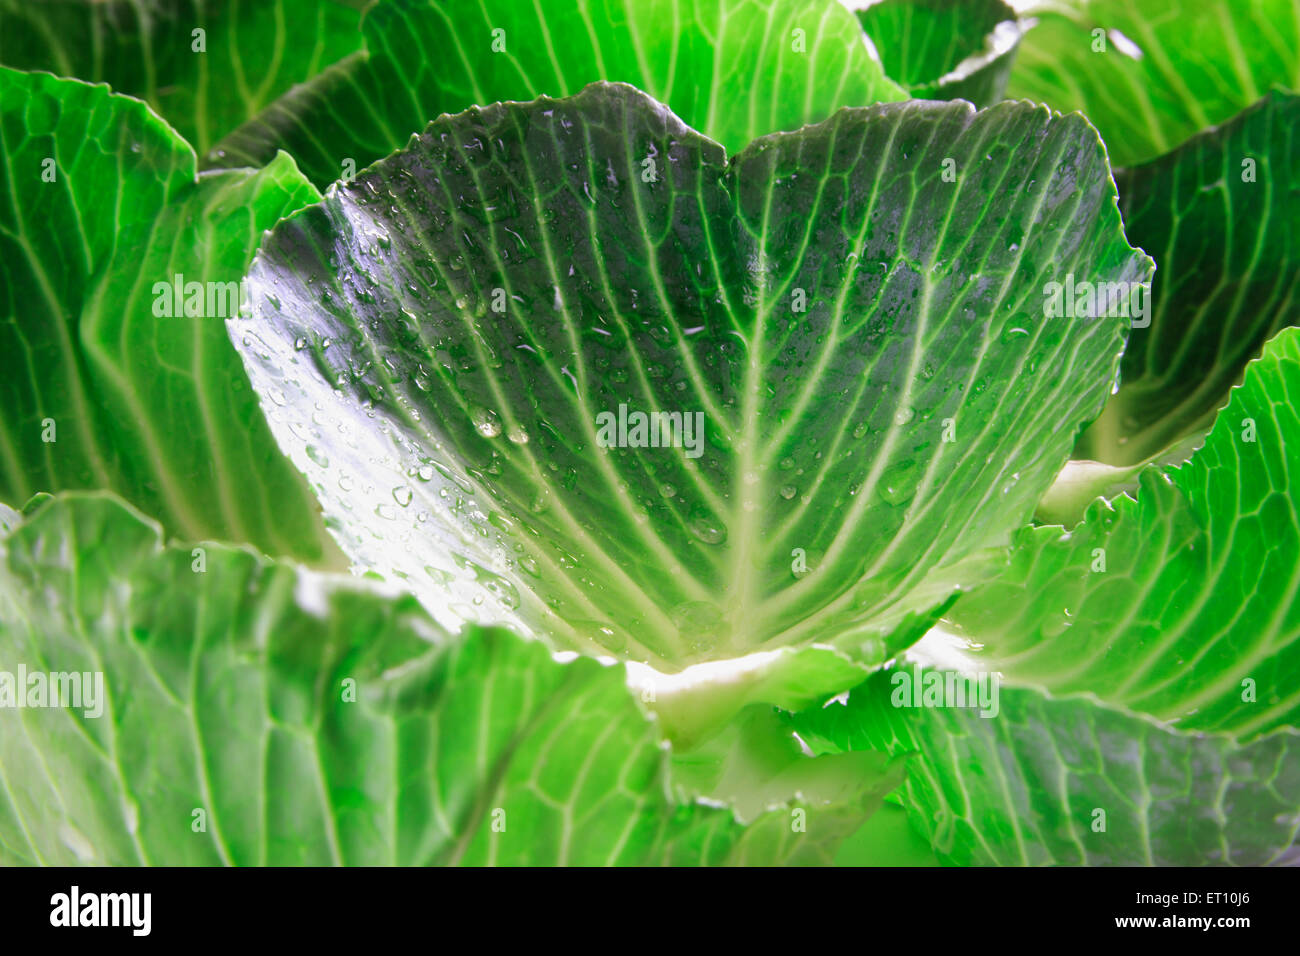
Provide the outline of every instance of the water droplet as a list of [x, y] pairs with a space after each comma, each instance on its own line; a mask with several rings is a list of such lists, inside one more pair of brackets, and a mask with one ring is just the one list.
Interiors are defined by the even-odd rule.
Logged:
[[495, 438], [501, 434], [501, 424], [500, 419], [496, 412], [482, 406], [474, 406], [471, 410], [471, 416], [475, 426], [481, 435], [488, 438]]
[[435, 471], [432, 465], [427, 463], [420, 466], [417, 473], [420, 480], [427, 482], [432, 480], [435, 473]]
[[392, 495], [395, 501], [402, 507], [406, 507], [411, 503], [413, 495], [412, 490], [406, 486], [399, 486], [392, 489]]
[[909, 406], [900, 406], [895, 413], [893, 420], [895, 425], [900, 426], [908, 424], [915, 417], [915, 410]]
[[915, 496], [916, 490], [913, 474], [914, 462], [905, 461], [886, 470], [881, 476], [878, 491], [880, 497], [889, 504], [897, 506], [905, 503]]
[[797, 489], [792, 485], [786, 485], [780, 488], [780, 493], [781, 497], [787, 500], [793, 499], [797, 493]]
[[328, 468], [329, 464], [328, 458], [323, 451], [314, 445], [308, 444], [305, 448], [305, 453], [312, 462], [323, 468]]
[[712, 545], [719, 544], [726, 540], [727, 530], [724, 524], [714, 516], [701, 509], [694, 512], [691, 516], [688, 525], [691, 532], [701, 542]]
[[434, 467], [443, 477], [450, 481], [465, 494], [472, 494], [475, 488], [466, 480], [462, 478], [441, 464], [435, 462]]
[[627, 636], [610, 624], [594, 621], [579, 621], [572, 622], [573, 629], [582, 637], [614, 653], [621, 653], [626, 650], [627, 642]]
[[504, 607], [508, 610], [515, 610], [521, 604], [517, 589], [505, 578], [483, 571], [479, 577], [480, 582], [487, 591]]

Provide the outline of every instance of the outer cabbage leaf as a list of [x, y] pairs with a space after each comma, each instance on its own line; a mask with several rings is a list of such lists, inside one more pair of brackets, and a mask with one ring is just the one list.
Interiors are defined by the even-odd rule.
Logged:
[[1013, 9], [1000, 0], [854, 0], [846, 3], [854, 11], [881, 58], [886, 74], [905, 88], [913, 97], [931, 99], [966, 99], [978, 106], [988, 106], [1002, 98], [1018, 43], [1024, 29]]
[[883, 671], [849, 694], [847, 701], [795, 715], [793, 726], [816, 754], [874, 750], [906, 760], [904, 799], [913, 828], [929, 839], [941, 861], [959, 865], [1282, 865], [1300, 862], [1295, 836], [1300, 827], [1300, 732], [1287, 727], [1243, 745], [1227, 735], [1178, 732], [1144, 715], [1137, 715], [1084, 696], [1058, 698], [1030, 688], [1001, 687], [997, 717], [987, 718], [969, 707], [892, 707], [892, 674]]
[[43, 70], [61, 76], [108, 83], [116, 92], [144, 99], [202, 154], [228, 133], [257, 114], [279, 96], [360, 47], [359, 12], [364, 0], [41, 0], [0, 0], [0, 64], [22, 70]]
[[260, 165], [284, 148], [320, 188], [388, 154], [440, 115], [494, 102], [573, 94], [596, 80], [628, 82], [667, 104], [694, 127], [736, 151], [760, 134], [820, 121], [839, 107], [905, 99], [907, 95], [884, 75], [851, 14], [833, 0], [548, 0], [544, 3], [496, 0], [471, 3], [436, 0], [380, 0], [364, 17], [365, 49], [291, 92], [222, 142], [207, 159], [214, 165]]
[[1080, 110], [1098, 127], [1113, 163], [1122, 167], [1144, 162], [1173, 150], [1192, 136], [1228, 120], [1260, 99], [1275, 85], [1300, 90], [1300, 21], [1291, 0], [1044, 0], [1021, 11], [1039, 21], [1023, 38], [1007, 88], [1007, 96], [1043, 102], [1062, 112]]
[[1120, 465], [1144, 461], [1188, 436], [1199, 442], [1248, 362], [1277, 330], [1300, 321], [1300, 240], [1295, 227], [1300, 218], [1300, 98], [1275, 91], [1223, 126], [1198, 136], [1170, 154], [1115, 175], [1128, 239], [1156, 256], [1159, 266], [1152, 287], [1150, 325], [1131, 332], [1121, 366], [1121, 386], [1100, 417], [1081, 438], [1075, 454]]
[[1300, 722], [1300, 495], [1294, 464], [1300, 433], [1300, 329], [1287, 329], [1270, 342], [1261, 358], [1251, 364], [1203, 448], [1182, 468], [1146, 470], [1136, 497], [1094, 504], [1080, 526], [1068, 534], [1048, 526], [1022, 531], [1009, 570], [1002, 577], [958, 599], [947, 618], [980, 646], [971, 651], [975, 667], [1001, 671], [1009, 678], [1063, 694], [1090, 691], [1106, 701], [1193, 728], [1251, 736]]
[[[513, 623], [560, 646], [651, 662], [659, 670], [834, 637], [837, 647], [878, 665], [956, 592], [986, 573], [1065, 460], [1079, 426], [1095, 415], [1111, 385], [1127, 319], [1044, 320], [1044, 282], [1067, 271], [1101, 281], [1145, 282], [1151, 262], [1124, 242], [1104, 153], [1087, 123], [1017, 103], [976, 114], [967, 104], [909, 103], [842, 111], [823, 124], [760, 139], [734, 158], [630, 86], [595, 84], [575, 98], [498, 105], [438, 120], [403, 150], [273, 230], [251, 270], [252, 320], [230, 325], [283, 448], [311, 478], [346, 551], [360, 567], [403, 578], [441, 616]], [[681, 415], [657, 448], [618, 443], [611, 421], [630, 412]]]
[[[262, 232], [284, 215], [320, 198], [287, 157], [281, 155], [260, 172], [234, 171], [197, 176], [194, 151], [140, 102], [82, 82], [0, 69], [0, 320], [0, 497], [17, 504], [36, 492], [72, 488], [103, 488], [115, 490], [178, 535], [247, 541], [266, 551], [314, 562], [335, 561], [337, 555], [307, 485], [274, 444], [219, 315], [239, 309], [239, 284]], [[198, 314], [185, 315], [191, 283], [199, 283]], [[183, 296], [180, 315], [159, 317], [177, 307], [177, 276]]]
[[678, 800], [670, 794], [666, 759], [653, 725], [626, 690], [622, 670], [585, 659], [560, 664], [542, 647], [499, 630], [473, 629], [454, 639], [434, 624], [411, 597], [386, 595], [367, 582], [324, 576], [223, 545], [163, 547], [159, 529], [113, 497], [74, 493], [36, 502], [0, 546], [0, 671], [101, 673], [104, 679], [100, 716], [69, 707], [0, 708], [0, 863], [135, 865], [698, 864], [824, 862], [871, 808], [794, 807], [762, 815], [747, 829], [727, 811]]

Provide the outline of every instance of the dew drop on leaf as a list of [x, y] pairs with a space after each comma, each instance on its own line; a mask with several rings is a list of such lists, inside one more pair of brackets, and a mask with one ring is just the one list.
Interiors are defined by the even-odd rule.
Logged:
[[485, 589], [504, 607], [508, 610], [515, 610], [521, 604], [518, 592], [514, 585], [504, 578], [487, 572], [480, 572], [479, 580]]
[[890, 505], [898, 506], [907, 502], [915, 495], [916, 489], [911, 473], [913, 462], [908, 461], [890, 468], [882, 475], [877, 489], [880, 498]]
[[683, 636], [696, 642], [691, 645], [700, 650], [707, 649], [708, 643], [699, 639], [712, 637], [718, 633], [724, 622], [724, 615], [716, 605], [703, 601], [693, 601], [678, 605], [672, 609], [670, 617]]
[[627, 636], [609, 624], [592, 621], [579, 621], [573, 621], [574, 630], [582, 637], [598, 645], [616, 653], [621, 653], [627, 649]]
[[496, 412], [482, 406], [474, 406], [471, 411], [471, 417], [476, 428], [481, 435], [488, 438], [495, 438], [501, 434], [501, 424], [500, 419]]
[[722, 543], [726, 538], [727, 530], [724, 524], [714, 516], [702, 510], [696, 510], [689, 519], [688, 526], [692, 534], [703, 543], [714, 545]]

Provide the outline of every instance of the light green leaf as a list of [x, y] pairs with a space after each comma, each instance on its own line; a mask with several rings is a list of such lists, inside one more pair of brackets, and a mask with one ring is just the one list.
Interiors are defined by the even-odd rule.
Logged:
[[1136, 493], [1143, 470], [1150, 466], [1183, 465], [1204, 443], [1204, 434], [1194, 433], [1163, 449], [1151, 457], [1132, 465], [1116, 466], [1088, 459], [1076, 458], [1068, 462], [1039, 502], [1033, 519], [1040, 524], [1056, 524], [1070, 530], [1082, 520], [1088, 507], [1100, 496], [1109, 501], [1120, 495]]
[[[711, 752], [725, 756], [728, 744], [716, 739], [720, 733], [736, 734], [738, 717], [754, 704], [794, 711], [820, 704], [841, 691], [859, 684], [884, 661], [873, 657], [867, 663], [825, 644], [813, 644], [797, 648], [785, 647], [725, 660], [699, 663], [672, 674], [664, 674], [643, 664], [629, 663], [629, 682], [658, 721], [661, 732], [677, 753], [695, 753], [706, 741]], [[905, 616], [888, 636], [888, 647], [903, 648], [922, 638], [936, 624], [950, 599], [925, 612]]]
[[1300, 90], [1300, 21], [1291, 0], [1049, 0], [1022, 12], [1039, 21], [1022, 40], [1007, 88], [1007, 96], [1043, 102], [1062, 112], [1081, 110], [1099, 129], [1113, 164], [1123, 167], [1150, 160], [1174, 149], [1195, 134], [1226, 121], [1264, 96], [1275, 85]]
[[[336, 554], [305, 481], [278, 452], [220, 318], [239, 309], [240, 282], [262, 232], [284, 215], [320, 198], [285, 155], [258, 172], [234, 171], [196, 176], [194, 151], [140, 102], [82, 82], [0, 70], [0, 329], [0, 497], [16, 505], [37, 491], [103, 487], [120, 493], [177, 535], [247, 541], [266, 551], [315, 562], [334, 561]], [[193, 290], [199, 290], [197, 314], [184, 314]], [[173, 316], [178, 278], [184, 297], [181, 313]]]
[[1100, 497], [1110, 500], [1121, 494], [1136, 490], [1143, 465], [1118, 467], [1086, 459], [1075, 459], [1067, 463], [1038, 504], [1033, 518], [1040, 524], [1059, 525], [1069, 530], [1081, 520], [1089, 505]]
[[846, 833], [862, 822], [810, 809], [803, 832], [791, 829], [792, 810], [775, 811], [743, 829], [729, 813], [671, 797], [666, 760], [651, 723], [626, 691], [622, 670], [583, 658], [560, 664], [542, 647], [499, 630], [477, 629], [449, 638], [410, 597], [393, 597], [352, 579], [323, 576], [223, 545], [187, 546], [163, 547], [158, 528], [112, 497], [73, 493], [37, 504], [0, 544], [0, 688], [6, 676], [55, 672], [101, 674], [103, 693], [77, 707], [0, 707], [0, 863], [167, 865], [652, 864], [826, 862]]
[[901, 767], [890, 767], [885, 755], [869, 752], [829, 754], [815, 757], [805, 753], [792, 731], [773, 708], [755, 705], [744, 712], [704, 745], [673, 757], [673, 781], [683, 800], [700, 797], [732, 807], [741, 821], [751, 821], [776, 808], [793, 803], [820, 810], [826, 816], [839, 815], [857, 827], [878, 808], [883, 797], [902, 782]]
[[1300, 732], [1287, 727], [1242, 746], [1226, 735], [1181, 733], [1144, 716], [1113, 708], [1087, 697], [1056, 698], [1033, 689], [1002, 687], [997, 717], [986, 718], [970, 707], [892, 707], [892, 674], [881, 673], [850, 693], [848, 703], [805, 712], [794, 717], [794, 727], [817, 753], [875, 750], [906, 759], [905, 800], [913, 826], [929, 839], [942, 862], [961, 865], [1274, 865], [1300, 862], [1295, 838], [1300, 825]]
[[1157, 258], [1158, 268], [1153, 282], [1148, 327], [1133, 329], [1121, 364], [1121, 388], [1080, 441], [1076, 454], [1124, 466], [1155, 455], [1185, 436], [1202, 437], [1247, 364], [1278, 329], [1300, 322], [1300, 162], [1300, 97], [1274, 92], [1224, 126], [1195, 138], [1171, 154], [1116, 175], [1128, 239]]
[[918, 98], [950, 100], [963, 97], [978, 106], [988, 106], [1002, 98], [1018, 42], [1024, 30], [1014, 10], [1001, 0], [845, 0], [854, 11], [879, 54], [886, 74]]
[[116, 92], [144, 99], [200, 152], [205, 153], [217, 140], [257, 114], [283, 92], [360, 48], [359, 11], [366, 0], [43, 0], [0, 0], [0, 64], [20, 70], [43, 71], [93, 82], [107, 82]]
[[1048, 526], [1022, 531], [1007, 574], [955, 602], [947, 618], [976, 643], [973, 666], [1000, 671], [1016, 682], [1038, 685], [1060, 694], [1089, 691], [1109, 702], [1193, 728], [1251, 736], [1300, 723], [1300, 531], [1295, 453], [1300, 441], [1300, 329], [1286, 329], [1267, 345], [1263, 356], [1251, 365], [1203, 448], [1182, 468], [1146, 470], [1136, 500], [1126, 497], [1092, 506], [1083, 524], [1069, 534]]
[[365, 51], [325, 71], [317, 80], [293, 91], [217, 146], [208, 160], [215, 165], [261, 165], [279, 149], [287, 150], [320, 188], [387, 155], [440, 115], [494, 102], [574, 94], [595, 80], [628, 82], [666, 103], [691, 125], [736, 151], [758, 135], [820, 121], [840, 106], [906, 99], [906, 94], [883, 75], [852, 15], [833, 0], [550, 0], [544, 4], [505, 0], [484, 0], [476, 4], [422, 0], [380, 0], [364, 17]]
[[[287, 404], [264, 403], [283, 448], [311, 478], [348, 554], [359, 566], [404, 579], [438, 615], [512, 623], [565, 647], [650, 662], [659, 671], [817, 640], [879, 665], [897, 650], [891, 643], [987, 572], [1065, 460], [1078, 427], [1095, 415], [1111, 386], [1126, 319], [1044, 320], [1044, 281], [1064, 271], [1120, 282], [1145, 282], [1151, 262], [1124, 242], [1102, 147], [1084, 121], [1013, 103], [976, 114], [967, 104], [909, 103], [841, 111], [824, 124], [760, 139], [733, 159], [646, 96], [624, 85], [595, 84], [573, 99], [497, 105], [437, 120], [407, 148], [280, 225], [266, 240], [250, 274], [254, 320], [230, 325], [258, 390]], [[614, 420], [631, 412], [677, 414], [680, 425], [659, 448], [617, 443]]]
[[[699, 664], [672, 675], [663, 674], [641, 665], [630, 665], [630, 682], [655, 714], [666, 739], [679, 749], [691, 749], [725, 726], [751, 704], [761, 702], [788, 710], [798, 710], [823, 702], [834, 688], [854, 687], [868, 676], [871, 669], [829, 646], [813, 645], [797, 649], [789, 648], [760, 652], [736, 660]], [[913, 634], [910, 639], [918, 639], [939, 618], [937, 613]]]
[[882, 866], [903, 867], [936, 867], [940, 864], [928, 841], [910, 826], [905, 808], [887, 802], [841, 845], [834, 862], [838, 866], [878, 867]]

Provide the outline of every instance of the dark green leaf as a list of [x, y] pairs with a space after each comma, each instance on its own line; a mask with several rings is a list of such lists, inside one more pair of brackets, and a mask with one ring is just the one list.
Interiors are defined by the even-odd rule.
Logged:
[[279, 149], [287, 150], [320, 188], [387, 155], [441, 114], [500, 101], [571, 95], [595, 80], [628, 82], [666, 103], [691, 125], [736, 151], [758, 135], [820, 121], [838, 107], [904, 99], [907, 95], [887, 78], [871, 55], [851, 14], [833, 0], [550, 0], [544, 4], [505, 0], [471, 3], [428, 0], [382, 0], [364, 16], [365, 52], [350, 58], [276, 103], [213, 150], [210, 163], [261, 165]]
[[[0, 300], [0, 497], [16, 505], [36, 492], [72, 488], [105, 488], [117, 491], [177, 535], [249, 542], [266, 551], [319, 563], [336, 555], [305, 481], [277, 451], [221, 320], [239, 308], [241, 279], [263, 230], [320, 196], [284, 155], [259, 172], [233, 171], [196, 177], [194, 152], [140, 102], [83, 83], [0, 68]], [[199, 291], [196, 314], [185, 314], [194, 289]], [[180, 315], [175, 312], [179, 276], [183, 297]]]
[[1121, 366], [1121, 387], [1096, 422], [1081, 438], [1076, 455], [1122, 465], [1144, 461], [1186, 436], [1203, 436], [1248, 362], [1277, 330], [1300, 321], [1300, 164], [1300, 97], [1274, 92], [1224, 126], [1201, 135], [1159, 160], [1116, 173], [1127, 238], [1156, 258], [1158, 265], [1152, 288], [1149, 326], [1132, 330]]
[[931, 99], [967, 99], [981, 107], [1000, 101], [1023, 28], [1014, 10], [1001, 0], [886, 0], [875, 2], [858, 0], [857, 16], [879, 54], [886, 74], [916, 97]]
[[40, 70], [93, 82], [106, 82], [117, 92], [144, 99], [202, 154], [234, 128], [256, 115], [275, 98], [361, 46], [359, 11], [366, 0], [55, 0], [0, 0], [0, 64], [22, 70]]

